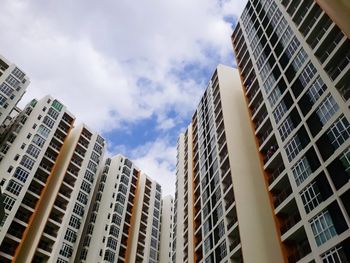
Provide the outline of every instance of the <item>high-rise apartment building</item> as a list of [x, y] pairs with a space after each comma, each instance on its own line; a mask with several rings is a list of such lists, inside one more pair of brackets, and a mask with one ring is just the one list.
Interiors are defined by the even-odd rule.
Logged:
[[55, 180], [54, 176], [55, 164], [59, 157], [60, 150], [74, 122], [74, 116], [58, 101], [48, 96], [38, 101], [33, 99], [13, 121], [8, 129], [0, 147], [0, 179], [4, 197], [5, 217], [1, 223], [0, 236], [0, 258], [1, 262], [9, 262], [15, 259], [30, 227], [36, 214], [36, 209], [40, 207], [40, 203], [44, 200], [40, 197], [47, 191], [50, 181]]
[[[92, 196], [96, 183], [96, 179], [102, 166], [103, 155], [105, 150], [105, 143], [103, 138], [89, 129], [86, 125], [79, 125], [71, 131], [65, 140], [54, 166], [52, 173], [52, 178], [47, 184], [42, 194], [40, 194], [40, 204], [34, 209], [35, 216], [31, 221], [30, 227], [21, 242], [20, 247], [15, 259], [20, 262], [30, 259], [34, 262], [54, 262], [65, 263], [72, 262], [77, 252], [81, 236], [85, 223]], [[40, 188], [37, 188], [37, 193], [39, 196]]]
[[0, 133], [3, 129], [3, 126], [8, 124], [11, 114], [13, 110], [16, 106], [18, 102], [22, 97], [26, 90], [26, 89], [30, 82], [28, 78], [24, 72], [15, 65], [8, 61], [2, 56], [0, 54]]
[[159, 262], [166, 263], [171, 263], [172, 261], [172, 251], [173, 229], [173, 214], [174, 198], [170, 195], [169, 195], [162, 198], [161, 207], [161, 222], [160, 239], [159, 258]]
[[[349, 6], [346, 1], [306, 0], [250, 0], [246, 6], [232, 35], [232, 39], [247, 105], [249, 109], [251, 125], [256, 137], [256, 146], [261, 158], [261, 165], [270, 199], [285, 262], [350, 262], [350, 138], [350, 52], [349, 27]], [[341, 4], [343, 9], [339, 11]]]
[[255, 146], [255, 140], [250, 125], [237, 70], [225, 66], [219, 65], [215, 71], [203, 96], [192, 118], [192, 122], [184, 134], [181, 134], [178, 141], [176, 194], [174, 204], [174, 217], [173, 262], [282, 262], [283, 260], [267, 192], [266, 192], [258, 155]]
[[89, 221], [86, 225], [84, 232], [84, 237], [81, 241], [81, 251], [74, 262], [158, 262], [160, 231], [161, 201], [161, 186], [144, 174], [128, 159], [121, 155], [107, 159], [94, 194], [94, 198], [89, 215]]

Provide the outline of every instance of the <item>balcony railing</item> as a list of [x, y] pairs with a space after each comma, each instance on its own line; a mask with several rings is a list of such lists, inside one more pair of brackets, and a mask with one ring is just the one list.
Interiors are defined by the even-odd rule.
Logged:
[[285, 233], [295, 225], [301, 220], [301, 218], [299, 214], [300, 213], [298, 213], [291, 216], [285, 220], [280, 229], [281, 230], [281, 234], [283, 234]]
[[289, 187], [285, 189], [277, 195], [274, 198], [274, 205], [276, 209], [286, 198], [287, 200], [287, 197], [292, 193], [292, 189], [289, 185]]
[[288, 257], [288, 262], [290, 263], [294, 263], [298, 261], [304, 257], [311, 252], [309, 243], [307, 242], [309, 241], [305, 241], [300, 244], [296, 245], [294, 250], [292, 254]]
[[260, 145], [262, 145], [271, 134], [273, 130], [270, 126], [261, 136], [260, 139]]
[[240, 240], [241, 239], [237, 238], [235, 239], [234, 239], [232, 243], [231, 243], [229, 247], [230, 251], [230, 252], [236, 247], [240, 244]]
[[268, 115], [267, 112], [264, 112], [261, 117], [257, 120], [256, 125], [256, 129], [258, 129], [264, 121], [267, 115]]
[[280, 166], [271, 173], [268, 179], [269, 184], [272, 184], [279, 176], [284, 170], [285, 168], [283, 164], [280, 165]]
[[272, 145], [267, 151], [264, 159], [264, 163], [266, 164], [268, 162], [278, 149], [278, 146], [276, 145]]

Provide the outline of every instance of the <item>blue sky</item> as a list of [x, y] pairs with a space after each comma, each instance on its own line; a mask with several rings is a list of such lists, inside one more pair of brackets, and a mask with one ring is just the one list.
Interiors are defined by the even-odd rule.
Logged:
[[98, 1], [74, 0], [51, 1], [41, 0], [28, 1], [22, 0], [3, 0], [0, 12], [0, 53], [21, 67], [31, 79], [31, 84], [21, 102], [22, 106], [34, 97], [39, 98], [49, 94], [61, 100], [77, 118], [77, 122], [83, 122], [103, 135], [108, 140], [108, 155], [121, 153], [133, 159], [140, 168], [162, 185], [164, 194], [174, 193], [176, 152], [176, 141], [179, 133], [185, 129], [214, 69], [218, 63], [233, 65], [234, 61], [230, 38], [232, 29], [247, 0], [186, 0], [166, 1], [152, 0], [148, 1], [108, 0]]

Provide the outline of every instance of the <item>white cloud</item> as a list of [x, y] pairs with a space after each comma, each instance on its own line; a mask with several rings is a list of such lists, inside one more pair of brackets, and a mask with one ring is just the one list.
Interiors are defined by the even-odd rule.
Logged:
[[151, 142], [147, 143], [138, 147], [131, 152], [131, 157], [137, 166], [145, 173], [153, 179], [157, 181], [162, 187], [163, 196], [170, 194], [174, 195], [175, 191], [175, 166], [174, 166], [176, 159], [176, 146], [175, 146], [165, 138], [164, 138]]
[[[110, 0], [99, 1], [75, 0], [50, 1], [40, 0], [29, 1], [21, 0], [2, 0], [0, 12], [0, 52], [6, 57], [20, 66], [30, 77], [32, 83], [22, 101], [22, 105], [34, 97], [40, 97], [50, 94], [60, 99], [77, 118], [79, 122], [85, 122], [91, 127], [100, 131], [109, 131], [115, 129], [125, 129], [133, 123], [155, 116], [158, 121], [157, 128], [161, 131], [165, 131], [176, 126], [180, 119], [189, 118], [206, 85], [205, 81], [210, 77], [198, 79], [198, 75], [184, 78], [173, 72], [181, 72], [187, 64], [212, 70], [216, 63], [221, 62], [231, 63], [232, 49], [230, 41], [231, 25], [224, 21], [224, 16], [239, 15], [246, 0], [217, 1], [213, 0], [134, 1], [122, 0], [118, 1]], [[175, 155], [173, 149], [175, 143], [159, 138], [154, 145], [147, 143], [148, 151], [143, 155], [138, 151], [140, 158], [136, 158], [152, 172], [163, 175], [160, 180], [171, 175], [174, 158], [156, 159], [154, 149], [158, 148]], [[170, 112], [177, 117], [168, 116]]]

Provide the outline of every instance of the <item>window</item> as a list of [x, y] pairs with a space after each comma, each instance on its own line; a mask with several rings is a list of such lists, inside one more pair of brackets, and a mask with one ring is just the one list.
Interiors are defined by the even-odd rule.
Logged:
[[326, 210], [317, 215], [317, 216], [310, 221], [311, 226], [317, 245], [319, 246], [326, 242], [328, 240], [337, 235], [332, 219], [328, 211]]
[[120, 204], [124, 204], [125, 200], [125, 196], [120, 193], [117, 195], [116, 201], [122, 203]]
[[153, 220], [152, 225], [156, 228], [158, 228], [159, 223], [157, 219], [155, 218], [153, 218]]
[[18, 88], [16, 87], [18, 86], [20, 82], [11, 75], [10, 75], [6, 78], [6, 82], [11, 86], [14, 88]]
[[77, 200], [81, 202], [81, 203], [86, 205], [88, 200], [88, 196], [87, 195], [80, 191], [79, 191], [78, 195]]
[[154, 228], [152, 228], [152, 236], [156, 238], [158, 238], [158, 230]]
[[314, 209], [316, 207], [322, 202], [322, 198], [318, 188], [315, 181], [307, 186], [305, 188], [300, 194], [303, 202], [306, 213], [308, 213]]
[[54, 126], [55, 122], [55, 121], [50, 118], [51, 117], [45, 116], [43, 122], [45, 124], [50, 128], [52, 128]]
[[91, 159], [97, 163], [99, 163], [99, 158], [100, 156], [93, 151], [91, 155]]
[[203, 226], [203, 236], [206, 236], [209, 232], [211, 227], [210, 224], [211, 220], [209, 217], [205, 222]]
[[114, 262], [115, 254], [115, 253], [107, 249], [105, 252], [104, 259], [105, 261], [113, 263], [111, 262]]
[[113, 214], [112, 218], [112, 222], [118, 225], [122, 224], [121, 223], [122, 218], [118, 215], [117, 214]]
[[150, 258], [156, 260], [157, 258], [157, 251], [152, 248], [150, 250]]
[[225, 240], [219, 245], [220, 255], [220, 260], [222, 260], [227, 254], [226, 242]]
[[60, 258], [58, 258], [56, 263], [67, 263], [69, 262]]
[[314, 77], [317, 72], [316, 68], [314, 66], [310, 61], [305, 67], [301, 73], [299, 77], [299, 79], [303, 86], [306, 87], [312, 78]]
[[293, 32], [291, 28], [290, 27], [289, 25], [283, 34], [281, 38], [281, 42], [284, 47], [286, 47], [289, 41], [293, 35]]
[[292, 131], [294, 129], [294, 125], [290, 117], [291, 116], [288, 116], [283, 123], [282, 123], [278, 129], [281, 136], [282, 141], [284, 141]]
[[0, 91], [2, 92], [9, 97], [10, 96], [11, 96], [14, 90], [15, 89], [13, 89], [8, 85], [6, 83], [2, 83], [0, 86]]
[[210, 236], [205, 240], [204, 244], [204, 248], [205, 254], [208, 254], [212, 247], [210, 246], [212, 246], [211, 243], [211, 236]]
[[345, 116], [343, 115], [342, 114], [340, 118], [339, 118], [332, 124], [327, 132], [327, 134], [330, 139], [331, 143], [334, 147], [336, 149], [346, 141], [350, 136], [350, 125]]
[[59, 115], [59, 112], [58, 112], [52, 108], [49, 108], [48, 113], [49, 117], [50, 115], [54, 120], [58, 120], [57, 119]]
[[295, 70], [296, 71], [297, 71], [301, 68], [303, 64], [306, 60], [307, 58], [307, 54], [303, 48], [301, 48], [301, 49], [296, 56], [292, 62], [293, 66]]
[[0, 106], [4, 105], [7, 99], [7, 98], [2, 95], [0, 95]]
[[350, 176], [350, 148], [346, 149], [341, 155], [340, 160], [345, 168], [345, 170]]
[[22, 158], [21, 162], [19, 163], [22, 165], [26, 168], [30, 170], [32, 169], [35, 162], [34, 160], [25, 155]]
[[274, 86], [276, 82], [276, 80], [273, 74], [273, 72], [271, 72], [269, 76], [264, 83], [263, 86], [265, 90], [265, 91], [267, 95]]
[[45, 141], [43, 138], [36, 134], [35, 136], [34, 134], [33, 140], [32, 140], [34, 144], [35, 144], [41, 148], [44, 145]]
[[225, 232], [224, 220], [223, 222], [223, 220], [219, 223], [218, 228], [218, 239], [219, 239], [224, 236]]
[[63, 106], [61, 103], [56, 100], [55, 99], [52, 103], [52, 107], [60, 112], [62, 110]]
[[72, 246], [69, 245], [65, 243], [63, 243], [62, 247], [59, 253], [59, 254], [68, 258], [71, 257], [73, 250]]
[[155, 202], [155, 206], [158, 210], [160, 207], [160, 203], [157, 199]]
[[90, 182], [93, 183], [94, 179], [94, 174], [87, 170], [86, 171], [84, 177], [86, 179]]
[[283, 31], [287, 25], [287, 22], [285, 18], [283, 16], [280, 22], [277, 26], [275, 30], [276, 34], [279, 36], [281, 36], [283, 32]]
[[109, 234], [117, 238], [119, 234], [119, 228], [113, 225], [111, 225], [109, 232]]
[[64, 239], [72, 243], [74, 243], [76, 240], [77, 236], [76, 232], [68, 228], [65, 235]]
[[324, 92], [326, 88], [326, 86], [323, 81], [320, 77], [317, 77], [316, 79], [310, 87], [307, 93], [308, 93], [309, 96], [311, 101], [314, 103], [318, 100], [318, 99]]
[[83, 216], [84, 212], [84, 207], [81, 205], [77, 203], [76, 202], [73, 210], [73, 212], [80, 216]]
[[322, 262], [325, 263], [335, 263], [348, 262], [348, 261], [342, 247], [340, 246], [336, 246], [338, 247], [334, 247], [321, 255]]
[[28, 147], [26, 152], [30, 155], [35, 158], [37, 158], [40, 152], [40, 149], [31, 144]]
[[112, 237], [108, 237], [107, 242], [107, 247], [111, 248], [111, 249], [115, 250], [117, 246], [117, 241], [116, 239]]
[[304, 155], [292, 168], [292, 170], [297, 186], [299, 186], [305, 179], [309, 177], [309, 176], [312, 172], [311, 168], [307, 159]]
[[88, 193], [90, 193], [91, 189], [91, 185], [84, 180], [83, 181], [81, 187], [81, 189]]
[[94, 149], [95, 151], [100, 154], [102, 153], [102, 147], [96, 143], [95, 142]]
[[69, 222], [69, 226], [71, 226], [77, 229], [81, 228], [80, 227], [80, 219], [77, 217], [73, 215], [72, 215]]
[[297, 135], [293, 137], [284, 147], [285, 150], [289, 161], [290, 162], [293, 160], [302, 149], [302, 146], [298, 136]]
[[[287, 48], [285, 52], [285, 53], [289, 59], [291, 59], [295, 52], [298, 48], [300, 45], [300, 43], [296, 37], [294, 36]], [[284, 37], [284, 36], [283, 35], [281, 40], [283, 43]], [[289, 27], [286, 31], [288, 34], [288, 29], [290, 29]], [[292, 32], [291, 33], [292, 35]], [[289, 36], [290, 38], [290, 35]], [[293, 62], [294, 64], [294, 61]]]
[[25, 183], [27, 178], [28, 178], [29, 172], [26, 171], [19, 167], [18, 167], [15, 172], [13, 176], [15, 178], [24, 183]]
[[15, 68], [12, 72], [13, 75], [17, 77], [17, 78], [21, 80], [23, 79], [25, 75], [21, 70], [16, 67]]
[[160, 200], [161, 196], [162, 195], [158, 192], [156, 192], [155, 197], [157, 200]]
[[43, 125], [40, 125], [38, 129], [38, 133], [44, 137], [47, 138], [50, 132], [50, 129], [49, 129]]
[[127, 187], [123, 184], [120, 184], [119, 187], [119, 191], [124, 194], [126, 195], [127, 191]]
[[153, 238], [151, 238], [151, 247], [155, 248], [156, 250], [157, 246], [157, 240]]
[[88, 169], [89, 169], [95, 173], [96, 173], [97, 169], [97, 165], [91, 161], [89, 161], [88, 165]]
[[17, 196], [18, 196], [22, 188], [22, 185], [11, 179], [8, 184], [6, 190], [11, 193]]
[[117, 203], [115, 205], [114, 211], [118, 213], [120, 215], [124, 214], [123, 213], [123, 206], [121, 204]]
[[322, 124], [324, 125], [335, 113], [339, 108], [338, 104], [335, 101], [331, 94], [328, 94], [327, 96], [322, 102], [318, 108], [316, 112], [319, 117]]
[[285, 104], [283, 100], [278, 104], [278, 105], [274, 111], [273, 110], [273, 115], [275, 119], [276, 124], [278, 124], [278, 123], [282, 118], [287, 111], [288, 110], [286, 105]]
[[279, 87], [277, 86], [271, 93], [269, 97], [268, 96], [268, 100], [270, 104], [271, 108], [273, 108], [279, 98], [280, 98], [281, 94]]
[[2, 196], [4, 197], [3, 202], [4, 208], [7, 210], [11, 211], [12, 208], [16, 200], [13, 198], [5, 194]]

